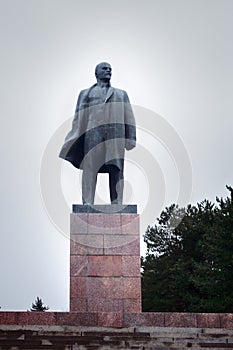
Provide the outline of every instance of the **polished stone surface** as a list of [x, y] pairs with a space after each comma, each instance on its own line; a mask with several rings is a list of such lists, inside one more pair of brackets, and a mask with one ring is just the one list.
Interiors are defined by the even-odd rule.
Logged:
[[[111, 315], [117, 313], [117, 325], [120, 320], [121, 315], [128, 312], [141, 313], [141, 282], [140, 259], [140, 230], [139, 215], [130, 213], [119, 213], [79, 212], [70, 214], [70, 312], [91, 313], [95, 312], [100, 313], [103, 324], [109, 320], [111, 324], [113, 320]], [[104, 206], [107, 210], [115, 205]], [[80, 205], [81, 210], [89, 207]], [[133, 208], [128, 208], [129, 212]]]

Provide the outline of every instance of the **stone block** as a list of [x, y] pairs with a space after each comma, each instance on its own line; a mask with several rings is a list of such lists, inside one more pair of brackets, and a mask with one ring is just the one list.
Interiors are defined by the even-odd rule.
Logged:
[[221, 313], [220, 315], [219, 313], [220, 321], [220, 327], [222, 328], [229, 329], [233, 329], [233, 314], [231, 313]]
[[88, 234], [104, 234], [107, 229], [105, 229], [104, 224], [104, 218], [106, 214], [98, 213], [94, 214], [88, 214], [88, 231], [87, 229]]
[[97, 213], [93, 214], [93, 213], [86, 214], [71, 214], [70, 221], [70, 229], [71, 234], [85, 234], [83, 233], [92, 234], [139, 234], [139, 215], [135, 214], [121, 214], [117, 213], [113, 214]]
[[85, 312], [90, 311], [87, 308], [87, 299], [85, 298], [70, 298], [70, 311], [73, 312]]
[[123, 308], [123, 300], [121, 299], [116, 299], [98, 298], [98, 299], [89, 297], [87, 301], [87, 311], [92, 312], [122, 312]]
[[55, 314], [57, 315], [55, 317], [56, 321], [56, 325], [60, 325], [65, 326], [63, 325], [72, 326], [96, 326], [98, 323], [98, 314], [96, 313], [86, 312], [88, 313], [83, 312], [77, 313], [79, 312], [63, 312], [65, 313], [60, 312]]
[[30, 324], [28, 322], [28, 316], [30, 312], [17, 312], [16, 315], [16, 324], [21, 325], [26, 325]]
[[197, 323], [196, 314], [192, 313], [177, 313], [173, 312], [175, 313], [165, 313], [165, 326], [168, 327], [197, 327]]
[[70, 254], [73, 255], [103, 255], [104, 253], [104, 242], [103, 235], [73, 235], [71, 236], [70, 247]]
[[99, 298], [116, 299], [122, 299], [124, 296], [124, 290], [122, 281], [123, 279], [122, 278], [106, 277], [88, 277], [87, 284], [87, 288], [86, 295], [88, 299], [91, 298], [96, 298], [97, 303]]
[[122, 256], [122, 275], [128, 277], [130, 276], [135, 277], [139, 277], [141, 276], [140, 267], [141, 265], [140, 256], [128, 256], [124, 255], [126, 256]]
[[141, 278], [139, 277], [125, 277], [122, 279], [123, 285], [123, 289], [124, 299], [137, 299], [141, 300]]
[[103, 327], [122, 327], [123, 325], [123, 314], [120, 312], [102, 312], [98, 313], [98, 326]]
[[51, 325], [55, 324], [55, 316], [53, 312], [28, 312], [27, 319], [27, 324], [30, 325]]
[[71, 255], [70, 258], [70, 276], [87, 276], [88, 266], [88, 259], [87, 255]]
[[140, 313], [140, 318], [142, 325], [146, 325], [148, 326], [152, 325], [154, 327], [164, 327], [165, 323], [165, 314], [161, 312], [156, 312], [152, 313]]
[[70, 221], [70, 233], [73, 234], [113, 234], [118, 233], [116, 234], [121, 234], [121, 214], [106, 214], [100, 213], [98, 214], [71, 214]]
[[106, 214], [104, 217], [104, 226], [106, 230], [105, 234], [122, 234], [121, 219], [121, 214]]
[[140, 255], [140, 243], [139, 239], [137, 235], [114, 235], [110, 236], [108, 235], [104, 235], [104, 254], [107, 255], [134, 255], [132, 256]]
[[123, 299], [123, 312], [126, 313], [140, 313], [142, 310], [141, 304], [141, 300], [140, 298], [134, 299], [130, 298], [132, 299]]
[[137, 214], [123, 214], [122, 213], [121, 218], [122, 234], [138, 234], [138, 236], [140, 231], [139, 220], [139, 215]]
[[73, 234], [87, 234], [88, 230], [87, 231], [88, 223], [88, 214], [70, 214], [70, 233]]
[[15, 320], [15, 324], [20, 325], [51, 325], [55, 323], [55, 317], [53, 312], [32, 312], [29, 311], [25, 312], [16, 312], [15, 315], [16, 319]]
[[164, 327], [165, 325], [165, 314], [160, 312], [156, 313], [155, 312], [151, 313], [126, 313], [125, 311], [124, 316], [124, 327], [136, 327], [134, 326], [141, 327]]
[[216, 313], [198, 313], [196, 314], [197, 326], [199, 328], [220, 328], [220, 315]]
[[14, 312], [0, 312], [0, 324], [3, 325], [7, 325], [16, 324], [16, 314], [18, 313]]
[[70, 298], [85, 298], [87, 295], [87, 289], [88, 281], [88, 277], [72, 277], [71, 275], [70, 280]]
[[118, 276], [118, 277], [122, 275], [122, 260], [121, 256], [88, 256], [88, 273], [87, 271], [88, 276], [110, 276], [114, 277]]

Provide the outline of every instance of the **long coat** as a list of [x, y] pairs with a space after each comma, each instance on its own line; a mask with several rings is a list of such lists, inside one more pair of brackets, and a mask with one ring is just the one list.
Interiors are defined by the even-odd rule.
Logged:
[[124, 153], [125, 149], [131, 149], [135, 147], [136, 139], [136, 133], [135, 120], [128, 96], [125, 91], [111, 87], [109, 87], [104, 103], [96, 105], [96, 102], [89, 95], [90, 91], [96, 84], [91, 87], [80, 92], [78, 99], [74, 117], [72, 124], [72, 128], [65, 138], [65, 141], [60, 152], [59, 157], [72, 163], [77, 168], [83, 169], [83, 161], [84, 157], [90, 149], [88, 149], [89, 140], [95, 140], [96, 131], [101, 129], [107, 130], [108, 137], [107, 146], [105, 152], [105, 161], [99, 172], [108, 172], [108, 167], [104, 166], [107, 164], [113, 164], [121, 168], [123, 165]]

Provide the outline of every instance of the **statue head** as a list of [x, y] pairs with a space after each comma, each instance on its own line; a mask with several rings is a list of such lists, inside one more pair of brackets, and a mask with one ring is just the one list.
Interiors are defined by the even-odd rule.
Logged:
[[98, 64], [95, 69], [95, 74], [97, 81], [108, 82], [110, 81], [112, 72], [112, 69], [110, 64], [106, 62], [102, 62]]

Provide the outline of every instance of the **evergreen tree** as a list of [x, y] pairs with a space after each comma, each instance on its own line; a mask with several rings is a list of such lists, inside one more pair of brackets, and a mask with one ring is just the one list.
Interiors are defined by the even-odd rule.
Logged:
[[32, 308], [29, 310], [32, 311], [43, 312], [49, 310], [49, 307], [48, 306], [44, 306], [44, 304], [41, 298], [37, 297], [34, 304], [33, 302], [32, 304]]
[[216, 199], [216, 205], [207, 200], [205, 200], [195, 206], [188, 205], [186, 209], [181, 209], [174, 205], [167, 208], [161, 213], [157, 225], [148, 228], [144, 238], [147, 245], [147, 254], [142, 260], [143, 311], [150, 311], [221, 312], [233, 312], [233, 189], [227, 185], [231, 197]]

